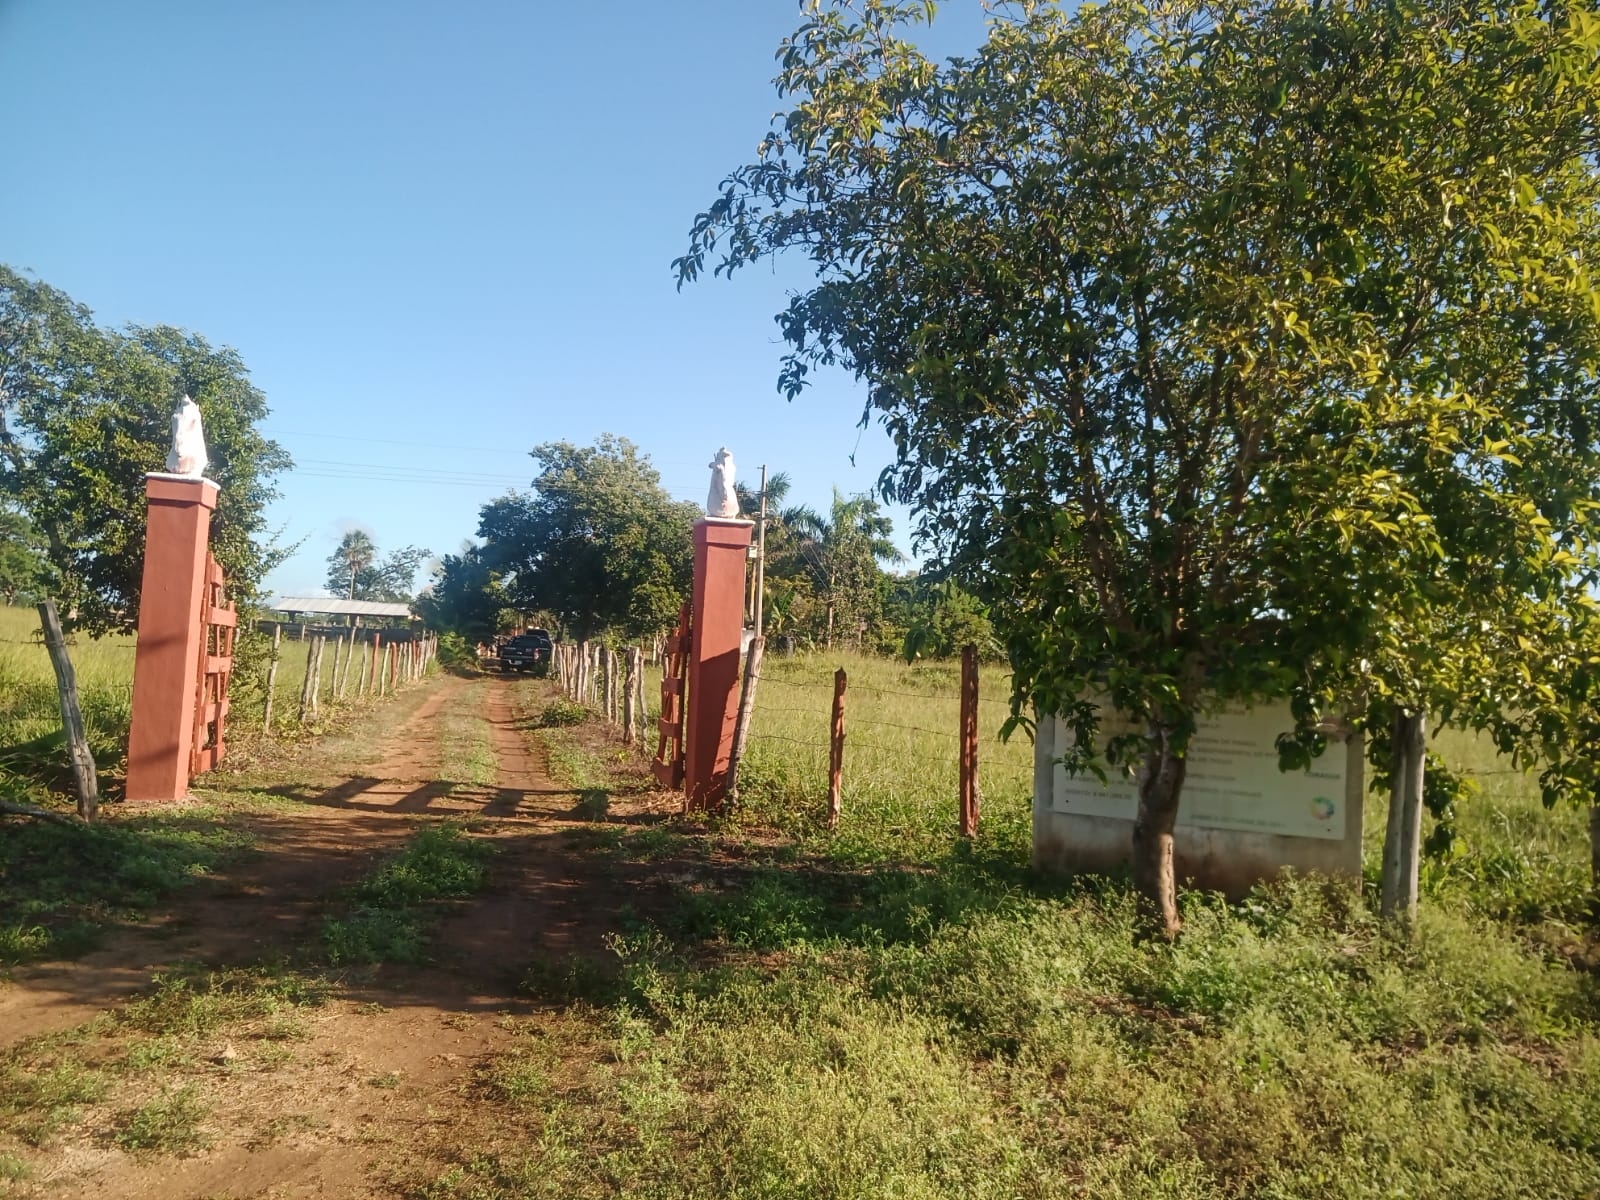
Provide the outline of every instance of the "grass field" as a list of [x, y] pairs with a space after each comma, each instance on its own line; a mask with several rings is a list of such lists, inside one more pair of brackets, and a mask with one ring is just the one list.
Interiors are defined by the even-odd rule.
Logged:
[[[834, 861], [897, 859], [933, 861], [956, 851], [959, 666], [949, 662], [913, 664], [858, 655], [768, 657], [763, 668], [743, 775], [745, 820], [778, 828], [803, 842], [815, 840]], [[1457, 814], [1458, 839], [1448, 859], [1424, 864], [1427, 893], [1482, 914], [1528, 924], [1576, 921], [1586, 899], [1588, 871], [1587, 813], [1576, 805], [1547, 810], [1540, 801], [1535, 775], [1512, 770], [1485, 738], [1448, 729], [1435, 737], [1432, 749], [1474, 781], [1479, 794]], [[1003, 666], [985, 665], [980, 676], [980, 774], [983, 796], [983, 853], [1025, 863], [1031, 838], [1032, 742], [1023, 731], [1002, 742], [998, 731], [1009, 713], [1009, 674]], [[828, 728], [834, 670], [842, 666], [847, 671], [845, 756], [841, 826], [836, 836], [825, 833]], [[1387, 795], [1368, 794], [1364, 859], [1374, 881], [1381, 853]], [[652, 704], [659, 694], [659, 676], [646, 677]]]
[[[1174, 947], [1138, 943], [1133, 902], [1122, 882], [1036, 878], [1027, 869], [1031, 749], [1025, 738], [983, 743], [984, 828], [971, 846], [955, 834], [955, 671], [948, 665], [819, 658], [769, 661], [758, 703], [742, 813], [670, 843], [661, 827], [595, 840], [593, 853], [657, 865], [684, 882], [681, 903], [615, 945], [622, 983], [598, 976], [554, 1043], [543, 1029], [492, 1069], [508, 1116], [502, 1145], [464, 1148], [459, 1165], [422, 1191], [435, 1200], [518, 1200], [547, 1196], [1319, 1198], [1600, 1196], [1600, 1010], [1582, 922], [1588, 844], [1582, 812], [1542, 809], [1532, 779], [1507, 771], [1477, 738], [1446, 733], [1434, 748], [1477, 776], [1482, 794], [1460, 814], [1456, 854], [1428, 867], [1423, 914], [1409, 939], [1376, 920], [1367, 896], [1309, 879], [1263, 888], [1242, 904], [1185, 893], [1186, 936]], [[823, 829], [827, 717], [833, 669], [849, 669], [843, 824], [836, 836]], [[568, 1005], [574, 982], [536, 963], [528, 987]], [[1003, 720], [1004, 675], [989, 669], [983, 678], [985, 731]], [[1382, 839], [1382, 799], [1368, 805], [1368, 864]], [[571, 759], [572, 731], [543, 730], [558, 765]], [[603, 757], [580, 758], [587, 787]]]
[[[31, 608], [0, 606], [0, 793], [37, 792], [40, 786], [65, 789], [70, 779], [60, 741], [61, 719], [54, 674], [40, 636], [38, 614]], [[69, 636], [69, 647], [90, 742], [100, 770], [116, 774], [122, 770], [131, 705], [134, 646], [133, 636]], [[351, 667], [343, 703], [330, 702], [334, 670], [334, 645], [325, 646], [321, 665], [322, 697], [319, 713], [300, 722], [299, 696], [307, 674], [310, 643], [290, 640], [281, 643], [273, 709], [273, 735], [290, 739], [328, 729], [343, 713], [365, 702], [358, 694], [359, 657]], [[271, 639], [256, 632], [240, 636], [231, 688], [231, 740], [245, 744], [262, 732], [267, 667], [271, 656]]]

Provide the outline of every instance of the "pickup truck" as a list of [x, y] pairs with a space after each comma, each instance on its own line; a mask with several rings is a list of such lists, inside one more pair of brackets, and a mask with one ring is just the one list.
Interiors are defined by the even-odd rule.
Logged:
[[538, 675], [547, 674], [553, 642], [545, 630], [535, 629], [513, 637], [502, 644], [499, 651], [499, 667], [503, 671], [531, 672]]

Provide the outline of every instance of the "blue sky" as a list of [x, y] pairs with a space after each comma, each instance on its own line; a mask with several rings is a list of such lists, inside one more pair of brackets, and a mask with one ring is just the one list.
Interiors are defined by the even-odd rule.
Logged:
[[[773, 50], [800, 19], [795, 0], [630, 0], [609, 4], [301, 0], [243, 3], [0, 0], [0, 161], [0, 259], [64, 290], [110, 324], [169, 322], [238, 348], [273, 408], [266, 427], [297, 460], [270, 515], [300, 552], [268, 581], [276, 591], [316, 588], [341, 531], [363, 526], [384, 550], [411, 543], [446, 553], [475, 533], [479, 505], [534, 473], [527, 451], [537, 442], [624, 434], [648, 452], [674, 496], [703, 501], [712, 453], [725, 442], [750, 481], [761, 463], [790, 472], [796, 500], [825, 505], [831, 488], [868, 490], [892, 451], [881, 431], [856, 429], [863, 393], [845, 376], [826, 380], [792, 405], [774, 391], [782, 348], [771, 316], [807, 278], [800, 263], [676, 290], [669, 265], [725, 172], [750, 158], [774, 108]], [[938, 55], [971, 51], [984, 34], [979, 0], [948, 0], [922, 44]]]

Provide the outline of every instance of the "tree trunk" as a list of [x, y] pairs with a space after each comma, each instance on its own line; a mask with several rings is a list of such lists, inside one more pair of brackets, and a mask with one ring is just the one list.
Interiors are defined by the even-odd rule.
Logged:
[[1589, 813], [1589, 831], [1591, 843], [1591, 874], [1592, 888], [1590, 905], [1592, 918], [1600, 921], [1600, 802], [1590, 804]]
[[1380, 910], [1383, 917], [1399, 917], [1407, 921], [1415, 918], [1418, 900], [1426, 736], [1423, 714], [1406, 713], [1396, 709], [1391, 740], [1391, 794], [1382, 863]]
[[1153, 934], [1170, 940], [1176, 937], [1183, 927], [1176, 903], [1173, 833], [1186, 771], [1186, 758], [1177, 753], [1172, 743], [1172, 730], [1162, 725], [1151, 730], [1155, 742], [1146, 758], [1132, 840], [1132, 865], [1134, 884], [1140, 896], [1148, 929]]

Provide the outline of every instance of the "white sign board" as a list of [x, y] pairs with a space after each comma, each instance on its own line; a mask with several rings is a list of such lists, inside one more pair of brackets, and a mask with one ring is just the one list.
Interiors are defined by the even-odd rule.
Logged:
[[[1345, 838], [1347, 753], [1332, 738], [1328, 748], [1306, 771], [1280, 772], [1275, 738], [1295, 728], [1287, 703], [1226, 712], [1201, 719], [1187, 751], [1188, 761], [1177, 824], [1181, 825], [1333, 840]], [[1092, 774], [1069, 775], [1060, 763], [1055, 764], [1052, 809], [1063, 813], [1134, 820], [1137, 812], [1138, 779], [1109, 770], [1106, 784]], [[1101, 739], [1131, 730], [1131, 726], [1114, 718], [1102, 718]], [[1056, 747], [1070, 746], [1073, 735], [1057, 719]]]

